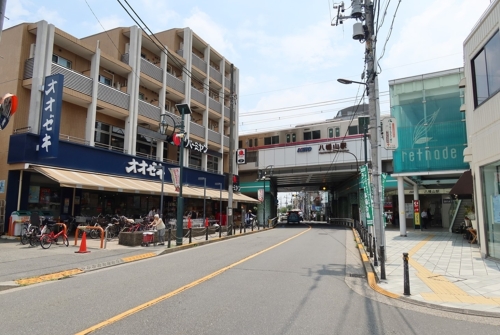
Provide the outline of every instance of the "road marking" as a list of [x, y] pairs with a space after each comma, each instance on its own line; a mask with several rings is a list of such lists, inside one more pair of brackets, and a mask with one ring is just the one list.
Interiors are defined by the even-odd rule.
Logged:
[[417, 252], [429, 241], [436, 236], [430, 234], [428, 237], [419, 243], [409, 251], [409, 264], [417, 270], [417, 277], [435, 293], [421, 293], [420, 295], [425, 299], [429, 301], [444, 302], [453, 302], [473, 304], [500, 305], [500, 298], [488, 298], [481, 296], [472, 296], [468, 293], [457, 286], [442, 275], [435, 274], [420, 264], [415, 260], [410, 257]]
[[144, 253], [146, 254], [142, 254], [128, 257], [122, 258], [122, 261], [125, 262], [130, 262], [134, 261], [148, 258], [156, 256], [156, 253]]
[[220, 269], [204, 277], [190, 283], [164, 295], [149, 301], [115, 316], [80, 332], [76, 333], [76, 335], [85, 335], [110, 325], [136, 313], [172, 297], [209, 280], [221, 274], [230, 269], [279, 246], [311, 230], [310, 225], [308, 229], [268, 248], [260, 251], [230, 265]]
[[84, 272], [80, 269], [71, 269], [73, 270], [68, 270], [54, 273], [40, 276], [22, 279], [17, 280], [15, 281], [17, 284], [25, 286], [26, 285], [30, 285], [39, 283], [47, 281], [51, 281], [60, 279], [81, 273]]

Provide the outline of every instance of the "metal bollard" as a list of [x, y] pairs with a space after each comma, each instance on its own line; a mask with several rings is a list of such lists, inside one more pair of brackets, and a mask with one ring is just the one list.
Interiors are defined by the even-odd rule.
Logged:
[[410, 289], [409, 270], [408, 262], [409, 258], [408, 253], [403, 253], [404, 269], [404, 295], [410, 295]]
[[208, 225], [206, 228], [206, 241], [208, 241], [209, 229]]
[[189, 228], [189, 245], [192, 241], [192, 228]]
[[378, 266], [377, 254], [376, 241], [376, 237], [373, 237], [373, 244], [374, 260], [374, 266]]
[[240, 224], [240, 235], [242, 233], [243, 225], [244, 224]]
[[219, 229], [218, 227], [219, 231], [219, 238], [221, 238], [222, 234], [222, 226], [220, 221], [219, 224]]
[[384, 280], [386, 279], [385, 264], [385, 248], [384, 246], [380, 246], [380, 255], [379, 255], [381, 266], [381, 279]]
[[168, 237], [167, 248], [170, 248], [171, 246], [171, 237], [172, 229], [173, 228], [169, 227], [168, 232]]
[[373, 254], [372, 241], [372, 235], [373, 234], [369, 233], [369, 239], [368, 237], [369, 247], [369, 253], [370, 251], [369, 256], [371, 258], [373, 258]]

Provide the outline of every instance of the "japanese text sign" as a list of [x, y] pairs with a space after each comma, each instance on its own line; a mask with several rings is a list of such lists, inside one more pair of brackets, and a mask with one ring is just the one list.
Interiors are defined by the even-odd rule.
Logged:
[[64, 76], [61, 74], [54, 74], [56, 75], [47, 76], [45, 79], [42, 102], [42, 107], [40, 127], [39, 158], [56, 158], [58, 154], [59, 134], [61, 113], [63, 90], [63, 86]]

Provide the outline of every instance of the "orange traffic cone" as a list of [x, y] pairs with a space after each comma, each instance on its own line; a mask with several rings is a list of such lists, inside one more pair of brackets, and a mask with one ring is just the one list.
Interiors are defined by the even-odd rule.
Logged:
[[87, 251], [86, 242], [86, 232], [83, 232], [82, 239], [79, 251], [75, 251], [75, 253], [88, 253], [91, 251]]
[[190, 229], [191, 229], [192, 224], [191, 223], [191, 219], [188, 215], [188, 221], [187, 228]]
[[206, 218], [205, 223], [205, 227], [208, 227], [209, 226], [209, 222], [208, 218]]

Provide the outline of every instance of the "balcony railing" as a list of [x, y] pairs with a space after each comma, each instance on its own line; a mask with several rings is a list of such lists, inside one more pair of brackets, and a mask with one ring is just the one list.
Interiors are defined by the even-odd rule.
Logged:
[[224, 147], [229, 147], [229, 137], [227, 136], [223, 136], [223, 143]]
[[209, 98], [209, 108], [210, 108], [218, 112], [218, 113], [222, 113], [222, 104], [219, 102], [211, 98]]
[[160, 82], [161, 84], [163, 78], [162, 73], [162, 69], [159, 67], [153, 64], [147, 60], [143, 58], [141, 58], [141, 72]]
[[192, 134], [198, 136], [202, 138], [205, 138], [205, 127], [197, 124], [193, 122], [190, 122], [190, 134]]
[[158, 107], [141, 100], [139, 100], [138, 108], [139, 114], [140, 115], [147, 117], [158, 122], [160, 121], [160, 117], [161, 109]]
[[229, 107], [224, 106], [224, 116], [230, 118], [230, 111]]
[[192, 65], [196, 66], [199, 69], [203, 72], [206, 73], [207, 71], [207, 62], [206, 62], [195, 54], [193, 52], [192, 55]]
[[183, 54], [183, 50], [181, 49], [177, 50], [176, 53], [182, 57], [184, 57]]
[[221, 134], [209, 129], [208, 132], [208, 140], [218, 144], [222, 143], [221, 142]]
[[210, 77], [219, 83], [223, 84], [222, 83], [222, 73], [218, 71], [218, 70], [211, 66], [210, 67]]
[[[51, 66], [51, 74], [64, 74], [64, 87], [71, 89], [86, 95], [91, 96], [92, 94], [92, 79], [65, 67], [52, 63]], [[25, 63], [23, 79], [29, 79], [33, 77], [34, 63], [34, 58], [30, 58], [25, 61]]]
[[124, 109], [129, 109], [130, 96], [128, 94], [109, 86], [98, 82], [98, 99]]
[[199, 91], [193, 87], [191, 87], [191, 91], [192, 99], [202, 104], [202, 105], [206, 105], [206, 94], [203, 93]]
[[177, 78], [169, 73], [167, 73], [167, 86], [183, 94], [185, 94], [185, 82]]

